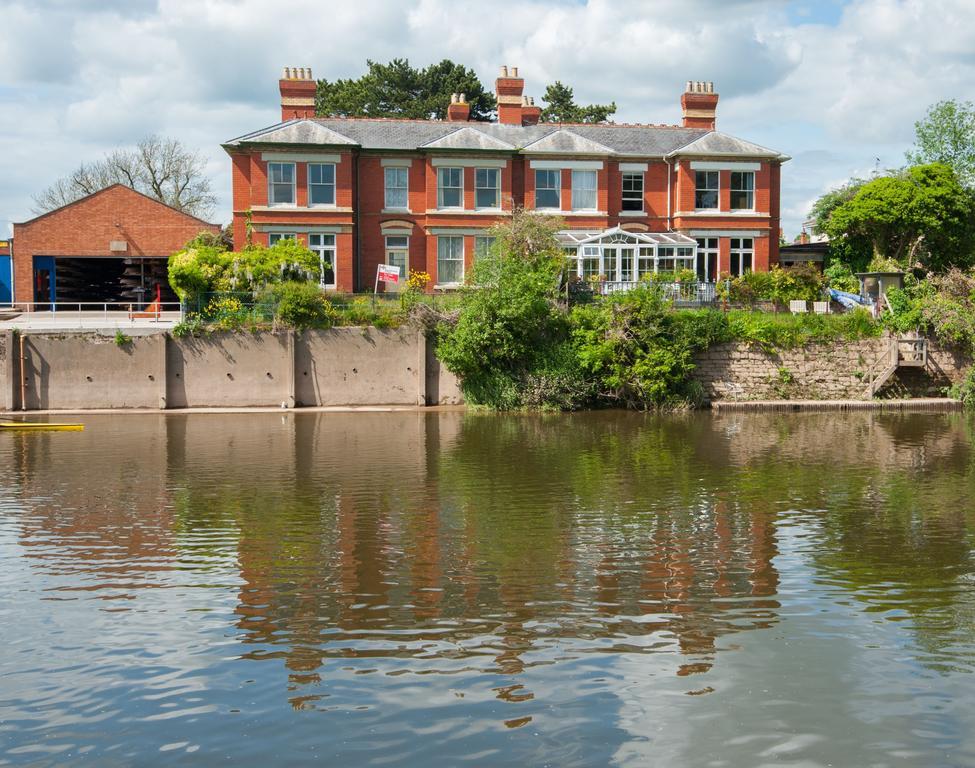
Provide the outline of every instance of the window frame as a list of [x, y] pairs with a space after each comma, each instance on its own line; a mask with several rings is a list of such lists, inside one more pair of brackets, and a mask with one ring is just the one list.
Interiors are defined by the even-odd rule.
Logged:
[[[748, 237], [741, 237], [739, 238], [730, 238], [729, 243], [729, 273], [734, 277], [739, 277], [747, 272], [754, 271], [754, 238]], [[746, 271], [744, 261], [746, 256], [748, 263]], [[750, 244], [745, 247], [745, 243]], [[736, 259], [738, 263], [736, 268]]]
[[[296, 183], [297, 175], [295, 162], [275, 161], [268, 161], [267, 166], [268, 198], [268, 207], [295, 207], [297, 204], [296, 191]], [[288, 202], [275, 202], [275, 187], [287, 185], [290, 187], [290, 194], [291, 200]], [[274, 181], [274, 172], [275, 168], [286, 168], [287, 166], [291, 171], [291, 178], [290, 182], [280, 181]]]
[[[475, 210], [500, 210], [501, 168], [479, 167], [474, 168], [474, 206]], [[479, 193], [483, 190], [493, 190], [494, 194], [494, 200], [492, 205], [481, 205], [479, 201]], [[480, 178], [482, 173], [489, 176], [493, 173], [495, 182], [494, 186], [483, 186], [479, 184]]]
[[[483, 258], [489, 254], [497, 239], [496, 237], [487, 235], [474, 235], [474, 246], [473, 255], [475, 261]], [[484, 243], [485, 241], [488, 241], [485, 246]]]
[[[699, 282], [709, 283], [716, 282], [718, 275], [718, 262], [720, 254], [719, 243], [719, 238], [715, 236], [703, 236], [697, 238], [697, 260], [695, 269]], [[710, 278], [713, 273], [714, 279]]]
[[[598, 171], [589, 169], [572, 169], [570, 187], [572, 211], [598, 211]], [[592, 194], [592, 206], [577, 204], [577, 191], [580, 193], [585, 192], [587, 195]], [[591, 189], [586, 189], [578, 188], [576, 183], [577, 175], [580, 179], [584, 177], [588, 178], [592, 177], [593, 185]]]
[[[331, 256], [328, 260], [331, 265], [330, 271], [332, 279], [330, 283], [326, 281], [326, 270], [322, 267], [319, 282], [320, 287], [333, 290], [337, 288], [337, 237], [334, 233], [312, 232], [308, 234], [307, 248], [319, 256], [320, 266], [325, 263], [325, 254], [330, 252]], [[326, 238], [331, 238], [331, 244], [326, 244]]]
[[[561, 185], [561, 178], [562, 174], [561, 169], [547, 169], [537, 168], [535, 171], [535, 186], [534, 193], [536, 210], [562, 210]], [[556, 197], [556, 206], [543, 206], [539, 205], [539, 190], [543, 190], [546, 192], [554, 192]], [[539, 185], [540, 174], [554, 174], [557, 183], [555, 187], [551, 187], [547, 186], [543, 187]]]
[[[461, 166], [444, 166], [437, 168], [437, 204], [438, 210], [464, 210], [464, 168]], [[444, 190], [458, 190], [458, 205], [444, 205]], [[443, 177], [454, 172], [459, 173], [459, 185], [451, 185], [447, 186], [443, 184]]]
[[[645, 212], [645, 173], [641, 171], [626, 171], [621, 173], [621, 201], [620, 208], [621, 212], [634, 213], [641, 213]], [[638, 198], [633, 198], [632, 193], [637, 192], [636, 189], [627, 190], [626, 185], [627, 181], [627, 177], [639, 179], [639, 183]], [[639, 206], [638, 208], [627, 207], [628, 200], [631, 203], [638, 202]], [[631, 192], [631, 197], [627, 199], [627, 192]]]
[[[409, 212], [409, 168], [405, 166], [387, 166], [383, 168], [384, 174], [384, 209], [389, 210]], [[398, 192], [402, 190], [403, 196], [405, 201], [405, 205], [394, 205], [390, 204], [390, 190]], [[393, 171], [397, 177], [401, 174], [406, 183], [402, 186], [390, 186], [390, 171]]]
[[297, 233], [292, 232], [286, 233], [276, 232], [268, 233], [268, 247], [271, 247], [281, 240], [286, 239], [291, 239], [298, 243]]
[[[307, 203], [308, 207], [321, 208], [332, 208], [336, 207], [337, 179], [337, 171], [335, 163], [323, 162], [309, 162], [307, 165]], [[312, 167], [324, 168], [328, 166], [331, 168], [332, 182], [312, 182]], [[313, 187], [331, 187], [331, 202], [313, 202]]]
[[[458, 286], [463, 284], [465, 275], [465, 249], [466, 245], [464, 236], [460, 235], [437, 235], [437, 286]], [[442, 261], [459, 262], [460, 266], [460, 271], [459, 280], [446, 282], [442, 278], [442, 272], [441, 265]], [[441, 245], [446, 241], [460, 241], [460, 253], [457, 259], [455, 253], [450, 254], [451, 258], [444, 260], [441, 250]]]
[[[730, 194], [729, 201], [730, 210], [737, 211], [753, 211], [755, 199], [755, 171], [730, 171], [729, 188]], [[744, 206], [735, 206], [735, 195], [745, 195], [745, 199], [748, 205]], [[735, 186], [736, 176], [739, 177], [739, 183], [746, 179], [750, 179], [750, 183], [741, 188]]]
[[[695, 200], [694, 202], [696, 211], [707, 211], [718, 210], [720, 207], [720, 172], [716, 170], [695, 170]], [[705, 206], [701, 205], [701, 195], [714, 193], [714, 206]], [[706, 185], [703, 187], [699, 184], [702, 173], [704, 175]], [[710, 187], [710, 181], [712, 173], [714, 178], [714, 186]]]

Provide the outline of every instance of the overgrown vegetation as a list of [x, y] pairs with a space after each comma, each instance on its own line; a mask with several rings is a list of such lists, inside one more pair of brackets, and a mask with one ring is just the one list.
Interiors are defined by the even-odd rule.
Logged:
[[[739, 340], [776, 349], [811, 342], [879, 335], [881, 328], [866, 311], [833, 316], [773, 314], [740, 310], [680, 310], [673, 307], [662, 284], [651, 280], [628, 292], [582, 301], [568, 308], [563, 293], [565, 264], [555, 234], [562, 222], [518, 210], [509, 223], [496, 226], [494, 251], [475, 265], [471, 283], [463, 290], [457, 323], [443, 323], [439, 328], [438, 355], [448, 368], [460, 377], [467, 401], [499, 409], [536, 408], [571, 409], [594, 406], [616, 406], [639, 409], [692, 407], [703, 396], [691, 377], [695, 353], [717, 343]], [[795, 275], [779, 269], [774, 275], [733, 281], [734, 291], [781, 301], [801, 296], [815, 298], [823, 279], [802, 269]]]

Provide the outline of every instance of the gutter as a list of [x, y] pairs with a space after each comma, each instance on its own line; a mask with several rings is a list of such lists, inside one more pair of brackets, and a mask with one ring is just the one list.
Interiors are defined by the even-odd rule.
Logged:
[[355, 230], [354, 243], [354, 265], [353, 294], [357, 286], [361, 286], [361, 237], [360, 214], [360, 189], [359, 166], [359, 153], [355, 152], [352, 157], [353, 163], [353, 178], [355, 185], [355, 196], [352, 217]]

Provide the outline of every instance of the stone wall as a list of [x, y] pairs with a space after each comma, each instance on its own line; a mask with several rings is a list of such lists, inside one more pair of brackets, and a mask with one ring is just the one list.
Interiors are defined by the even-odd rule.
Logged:
[[263, 333], [217, 333], [199, 337], [174, 338], [166, 334], [136, 337], [117, 344], [115, 338], [94, 334], [29, 334], [24, 337], [23, 398], [19, 354], [11, 356], [17, 337], [7, 333], [0, 335], [0, 410], [92, 409], [117, 408], [285, 407], [363, 405], [437, 405], [461, 402], [457, 380], [438, 364], [430, 341], [418, 329], [339, 328], [322, 331]]
[[[703, 387], [708, 398], [714, 400], [827, 399], [860, 399], [864, 397], [870, 369], [886, 350], [890, 341], [886, 336], [882, 338], [810, 344], [799, 348], [769, 352], [756, 345], [735, 342], [716, 345], [695, 357], [696, 369], [692, 375]], [[920, 397], [943, 396], [946, 388], [961, 381], [972, 363], [971, 356], [931, 342], [927, 368], [900, 368], [893, 378], [878, 392], [878, 397]]]

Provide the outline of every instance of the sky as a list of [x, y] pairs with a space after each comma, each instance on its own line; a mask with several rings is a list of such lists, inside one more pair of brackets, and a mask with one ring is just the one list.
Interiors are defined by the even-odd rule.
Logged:
[[687, 80], [711, 80], [719, 94], [717, 129], [791, 155], [782, 173], [783, 228], [789, 240], [798, 233], [814, 199], [849, 178], [901, 165], [914, 137], [914, 123], [939, 99], [975, 100], [975, 0], [354, 0], [0, 0], [0, 238], [10, 234], [11, 222], [31, 218], [32, 197], [79, 165], [153, 133], [176, 138], [204, 154], [219, 203], [214, 220], [224, 224], [231, 218], [230, 163], [219, 143], [280, 120], [277, 80], [284, 66], [310, 66], [317, 78], [359, 77], [369, 60], [407, 58], [418, 67], [446, 58], [473, 67], [490, 91], [501, 63], [520, 67], [527, 93], [539, 102], [546, 85], [558, 79], [574, 88], [579, 103], [617, 103], [616, 122], [680, 123], [679, 97]]

